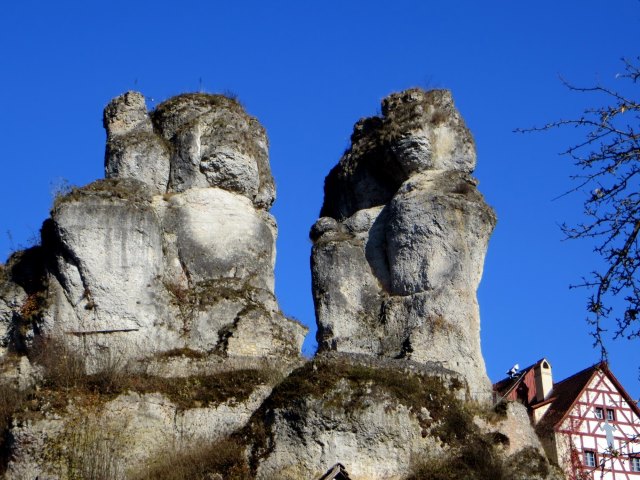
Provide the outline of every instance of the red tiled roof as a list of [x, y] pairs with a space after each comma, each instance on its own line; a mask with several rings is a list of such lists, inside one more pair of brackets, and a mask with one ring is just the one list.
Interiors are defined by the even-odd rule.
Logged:
[[[552, 391], [542, 402], [535, 402], [535, 397], [532, 404], [526, 406], [531, 409], [550, 404], [547, 410], [535, 427], [538, 434], [542, 435], [550, 433], [562, 422], [591, 380], [596, 372], [600, 371], [608, 377], [635, 413], [640, 419], [640, 409], [609, 369], [606, 362], [599, 362], [553, 385]], [[518, 383], [522, 382], [529, 371], [541, 363], [545, 359], [542, 359], [532, 365], [521, 370], [518, 376], [513, 378], [508, 377], [494, 384], [493, 389], [500, 395], [504, 397], [515, 388], [519, 388]]]
[[[540, 434], [550, 433], [556, 427], [558, 423], [562, 421], [591, 379], [597, 370], [602, 370], [603, 366], [606, 368], [606, 363], [599, 363], [585, 369], [553, 385], [552, 391], [546, 403], [552, 402], [548, 409], [536, 426], [536, 431]], [[531, 407], [535, 408], [536, 404]]]

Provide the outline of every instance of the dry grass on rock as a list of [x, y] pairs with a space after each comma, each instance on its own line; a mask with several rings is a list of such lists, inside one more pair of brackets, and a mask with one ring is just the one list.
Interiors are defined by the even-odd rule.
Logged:
[[63, 399], [63, 406], [71, 396], [91, 396], [97, 400], [106, 401], [128, 391], [133, 391], [141, 394], [158, 392], [166, 396], [180, 409], [220, 404], [224, 402], [238, 403], [246, 400], [258, 385], [273, 385], [281, 379], [282, 374], [278, 370], [267, 368], [249, 368], [218, 372], [208, 375], [198, 375], [176, 378], [167, 378], [129, 371], [126, 365], [116, 359], [109, 362], [97, 373], [89, 375], [85, 373], [83, 360], [62, 343], [51, 339], [40, 341], [34, 350], [32, 360], [43, 368], [42, 388], [38, 395]]
[[244, 447], [234, 440], [226, 439], [211, 444], [207, 444], [187, 449], [182, 449], [172, 452], [163, 452], [161, 456], [151, 460], [149, 463], [130, 475], [131, 480], [213, 480], [217, 479], [232, 480], [251, 480], [251, 476], [247, 462], [244, 456]]

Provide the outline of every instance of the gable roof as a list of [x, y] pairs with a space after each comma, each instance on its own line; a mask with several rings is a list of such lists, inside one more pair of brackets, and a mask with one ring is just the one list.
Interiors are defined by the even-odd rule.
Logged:
[[547, 411], [536, 426], [536, 431], [540, 434], [545, 433], [549, 433], [564, 419], [571, 409], [596, 372], [602, 364], [596, 364], [581, 371], [553, 385], [553, 388], [547, 403], [551, 402]]
[[523, 377], [538, 364], [543, 360], [539, 360], [539, 361], [527, 367], [520, 370], [515, 376], [511, 377], [507, 377], [499, 381], [493, 385], [493, 390], [497, 392], [500, 396], [507, 396], [516, 386]]
[[531, 406], [535, 409], [538, 406], [550, 403], [550, 406], [536, 426], [536, 430], [540, 435], [550, 433], [561, 424], [568, 415], [577, 401], [596, 373], [601, 372], [607, 376], [631, 408], [640, 419], [640, 409], [610, 370], [606, 362], [600, 362], [577, 373], [553, 385], [553, 388], [548, 400]]

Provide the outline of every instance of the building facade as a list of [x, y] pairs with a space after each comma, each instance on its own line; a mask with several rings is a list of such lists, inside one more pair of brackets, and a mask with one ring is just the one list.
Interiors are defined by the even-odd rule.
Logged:
[[640, 480], [640, 409], [609, 369], [607, 363], [599, 363], [557, 383], [553, 383], [552, 370], [548, 360], [542, 359], [532, 365], [494, 385], [498, 400], [518, 401], [526, 405], [533, 424], [550, 461], [559, 465], [566, 473], [568, 480], [596, 479], [601, 480]]

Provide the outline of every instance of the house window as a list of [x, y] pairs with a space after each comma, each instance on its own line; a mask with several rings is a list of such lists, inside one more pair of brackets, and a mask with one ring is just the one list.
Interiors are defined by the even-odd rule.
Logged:
[[594, 451], [585, 451], [584, 454], [584, 460], [585, 466], [590, 467], [595, 467], [596, 465], [596, 456]]
[[640, 457], [632, 457], [631, 460], [631, 470], [634, 472], [640, 472]]
[[603, 408], [599, 407], [596, 407], [595, 410], [595, 417], [598, 419], [603, 419], [604, 417], [604, 412]]
[[615, 413], [613, 409], [607, 409], [607, 420], [611, 421], [615, 421]]

